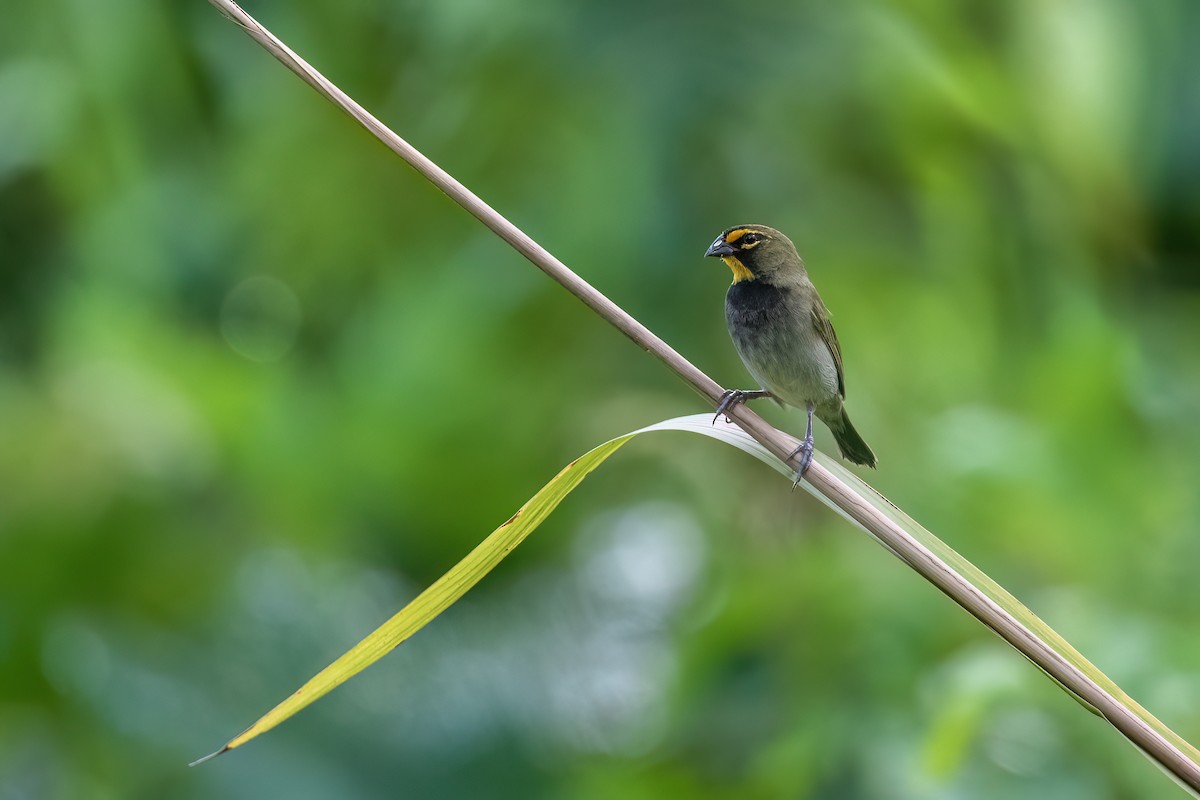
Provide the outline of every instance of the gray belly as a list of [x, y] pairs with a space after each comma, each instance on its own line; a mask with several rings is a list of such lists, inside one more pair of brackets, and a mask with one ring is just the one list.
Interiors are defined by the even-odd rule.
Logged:
[[733, 291], [745, 284], [739, 283], [731, 287], [726, 301], [726, 319], [735, 348], [748, 370], [761, 386], [786, 403], [803, 408], [809, 401], [820, 407], [840, 406], [836, 365], [828, 348], [814, 328], [807, 314], [800, 318], [788, 312], [781, 295], [788, 291], [770, 287], [756, 286], [753, 292]]

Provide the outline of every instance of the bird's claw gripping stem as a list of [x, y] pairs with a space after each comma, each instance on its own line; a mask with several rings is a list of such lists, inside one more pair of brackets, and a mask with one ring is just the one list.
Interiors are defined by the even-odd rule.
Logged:
[[800, 459], [792, 488], [793, 492], [801, 481], [808, 470], [813, 460], [814, 444], [812, 422], [815, 409], [813, 402], [808, 402], [807, 407], [807, 421], [806, 434], [800, 445], [789, 455], [788, 460], [800, 453]]
[[724, 413], [728, 422], [732, 422], [726, 411], [732, 407], [744, 403], [748, 400], [771, 396], [767, 390], [726, 390], [722, 395], [716, 409], [713, 421], [714, 425]]
[[800, 453], [800, 458], [794, 479], [793, 490], [798, 486], [811, 465], [813, 459], [814, 445], [813, 437], [810, 433], [793, 452], [789, 455], [788, 460]]
[[[726, 390], [722, 395], [716, 409], [712, 424], [715, 424], [722, 414], [724, 414], [728, 408], [745, 400], [737, 396], [742, 393], [737, 390]], [[726, 418], [729, 421], [728, 415]]]

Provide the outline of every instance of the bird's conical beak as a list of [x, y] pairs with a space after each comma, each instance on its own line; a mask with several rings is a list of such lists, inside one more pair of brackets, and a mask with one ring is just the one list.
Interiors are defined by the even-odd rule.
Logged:
[[717, 237], [715, 241], [709, 246], [704, 255], [707, 257], [725, 257], [733, 254], [737, 251], [733, 246], [727, 243], [723, 235]]

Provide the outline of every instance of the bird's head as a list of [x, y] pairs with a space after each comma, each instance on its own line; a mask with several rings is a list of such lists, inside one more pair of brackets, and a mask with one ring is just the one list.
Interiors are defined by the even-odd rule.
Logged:
[[731, 227], [718, 236], [705, 252], [706, 257], [720, 257], [733, 272], [733, 283], [751, 280], [761, 280], [767, 282], [781, 282], [804, 275], [804, 266], [792, 241], [778, 230], [759, 224], [745, 224]]

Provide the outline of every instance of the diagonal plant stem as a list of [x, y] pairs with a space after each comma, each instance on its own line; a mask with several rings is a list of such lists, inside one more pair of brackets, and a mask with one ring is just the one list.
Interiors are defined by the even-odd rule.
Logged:
[[[1096, 711], [1180, 784], [1200, 794], [1200, 759], [1194, 749], [1112, 685], [1103, 686], [1087, 672], [1103, 675], [1064, 642], [1067, 653], [1057, 651], [1035, 631], [1005, 612], [993, 597], [961, 577], [944, 558], [909, 534], [893, 515], [881, 509], [891, 502], [873, 503], [833, 471], [814, 461], [804, 480], [831, 505], [866, 529], [885, 547], [1038, 666], [1070, 693]], [[620, 308], [445, 171], [407, 143], [317, 71], [231, 0], [208, 0], [299, 77], [373, 133], [382, 142], [477, 219], [644, 350], [656, 357], [714, 406], [724, 390], [719, 385], [643, 325]], [[737, 406], [728, 413], [736, 424], [778, 458], [786, 462], [796, 446], [797, 439], [773, 427], [745, 406]]]

